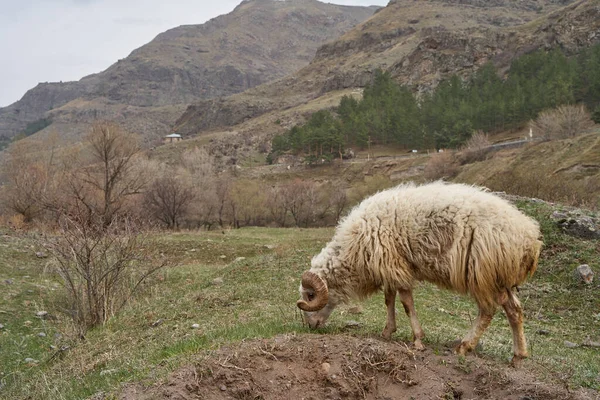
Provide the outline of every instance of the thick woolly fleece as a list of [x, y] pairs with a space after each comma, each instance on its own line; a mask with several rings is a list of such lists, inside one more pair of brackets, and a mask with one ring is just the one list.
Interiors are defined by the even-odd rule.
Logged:
[[541, 246], [539, 225], [508, 202], [480, 188], [465, 185], [435, 182], [421, 186], [403, 185], [380, 192], [364, 200], [339, 224], [332, 240], [312, 261], [310, 270], [326, 281], [331, 301], [335, 303], [346, 302], [353, 298], [364, 298], [381, 289], [409, 289], [418, 281], [428, 281], [463, 294], [470, 294], [483, 309], [493, 309], [505, 293], [521, 283], [536, 270]]

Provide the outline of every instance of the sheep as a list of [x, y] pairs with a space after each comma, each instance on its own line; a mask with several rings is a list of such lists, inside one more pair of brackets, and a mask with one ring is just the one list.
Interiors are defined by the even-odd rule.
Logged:
[[396, 330], [395, 301], [397, 292], [410, 321], [415, 349], [423, 350], [424, 333], [415, 313], [412, 291], [416, 281], [429, 281], [443, 288], [470, 295], [478, 305], [478, 316], [469, 332], [455, 349], [456, 354], [464, 355], [475, 348], [480, 337], [489, 325], [498, 305], [503, 307], [512, 330], [513, 338], [513, 365], [528, 356], [523, 327], [523, 311], [514, 290], [535, 272], [542, 244], [538, 223], [525, 215], [508, 202], [481, 188], [460, 184], [435, 182], [419, 186], [407, 184], [380, 192], [366, 199], [352, 210], [339, 224], [332, 239], [311, 262], [311, 268], [303, 273], [300, 289], [301, 298], [297, 303], [310, 327], [314, 329], [323, 325], [337, 305], [355, 299], [363, 299], [383, 289], [387, 311], [387, 320], [382, 335], [388, 341]]

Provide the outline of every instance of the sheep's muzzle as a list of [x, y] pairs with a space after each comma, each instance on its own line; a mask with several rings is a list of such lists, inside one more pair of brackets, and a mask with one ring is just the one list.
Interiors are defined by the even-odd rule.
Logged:
[[305, 293], [304, 297], [306, 298], [297, 301], [297, 305], [301, 310], [311, 312], [323, 309], [328, 303], [328, 290], [327, 285], [324, 280], [314, 273], [309, 271], [305, 271], [302, 276], [302, 288], [314, 291], [312, 296], [307, 297]]

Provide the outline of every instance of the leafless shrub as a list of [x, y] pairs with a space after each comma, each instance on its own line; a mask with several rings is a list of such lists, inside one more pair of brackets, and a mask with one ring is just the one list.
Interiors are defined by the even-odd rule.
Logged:
[[150, 186], [144, 195], [144, 205], [146, 210], [155, 218], [161, 222], [169, 229], [178, 229], [181, 221], [187, 214], [190, 206], [194, 198], [194, 193], [185, 173], [181, 170], [170, 173], [166, 169]]
[[476, 131], [469, 139], [461, 150], [460, 153], [460, 160], [461, 164], [466, 164], [485, 160], [490, 148], [491, 144], [488, 135], [481, 131]]
[[53, 255], [56, 262], [56, 270], [66, 290], [68, 301], [67, 313], [72, 317], [82, 336], [90, 328], [104, 323], [118, 312], [149, 277], [163, 267], [167, 263], [151, 260], [145, 246], [146, 238], [131, 220], [123, 219], [115, 219], [111, 225], [105, 228], [103, 216], [98, 216], [91, 224], [88, 218], [75, 218], [64, 215], [60, 220], [58, 235], [54, 236], [44, 245]]
[[446, 179], [454, 177], [459, 171], [459, 166], [455, 155], [449, 151], [433, 155], [425, 166], [424, 174], [425, 178], [429, 180]]
[[576, 136], [593, 126], [593, 122], [589, 114], [583, 105], [562, 105], [555, 109], [542, 112], [539, 114], [536, 120], [530, 123], [531, 129], [533, 130], [534, 136], [539, 135], [546, 139], [562, 139]]

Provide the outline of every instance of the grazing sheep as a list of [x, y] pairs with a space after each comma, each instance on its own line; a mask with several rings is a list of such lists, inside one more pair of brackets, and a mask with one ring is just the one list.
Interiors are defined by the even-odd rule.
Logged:
[[513, 363], [528, 356], [523, 329], [523, 313], [514, 289], [535, 271], [542, 243], [538, 224], [506, 201], [492, 194], [471, 186], [435, 182], [424, 186], [404, 185], [378, 193], [364, 200], [339, 224], [333, 238], [311, 262], [311, 269], [303, 273], [300, 291], [302, 299], [297, 302], [311, 328], [322, 326], [337, 305], [353, 299], [363, 299], [382, 288], [387, 308], [387, 322], [382, 336], [388, 340], [396, 330], [395, 301], [397, 292], [409, 318], [416, 348], [423, 349], [422, 339], [424, 334], [416, 315], [411, 291], [416, 281], [426, 281], [473, 297], [479, 308], [478, 316], [470, 331], [456, 348], [456, 352], [463, 355], [475, 347], [480, 337], [489, 325], [498, 305], [504, 308], [513, 333]]

